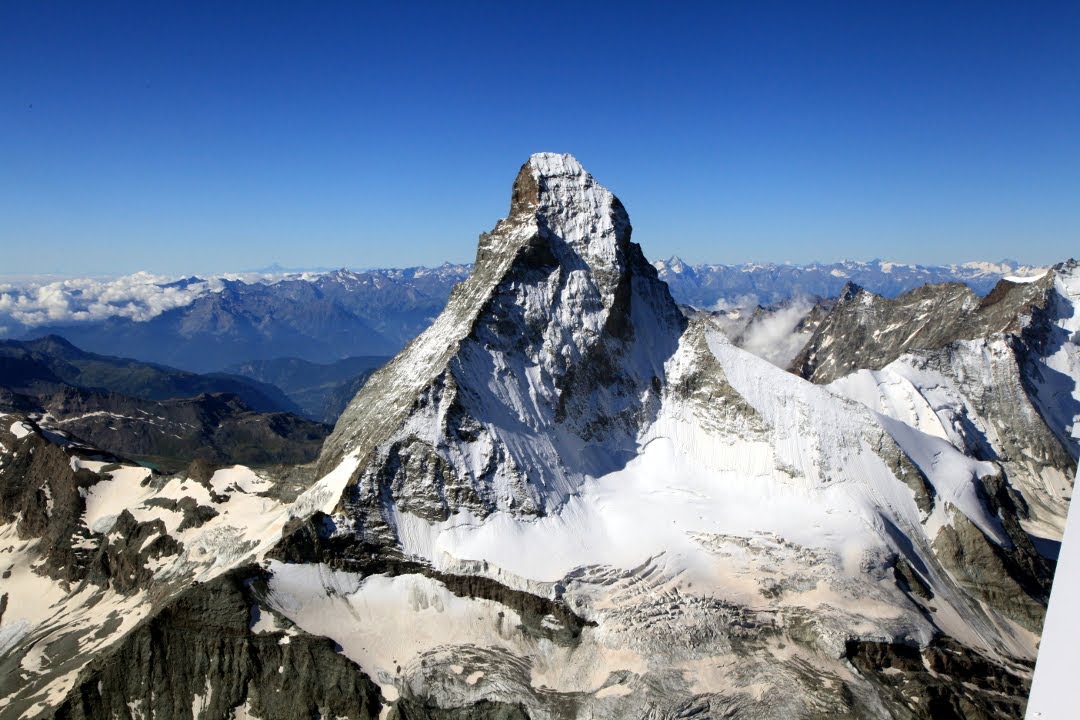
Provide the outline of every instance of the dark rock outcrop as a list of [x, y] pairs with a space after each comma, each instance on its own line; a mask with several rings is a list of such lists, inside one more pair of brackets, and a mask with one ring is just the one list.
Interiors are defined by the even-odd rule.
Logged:
[[378, 687], [328, 639], [312, 636], [297, 629], [258, 633], [251, 631], [252, 613], [260, 613], [257, 589], [261, 579], [260, 571], [240, 569], [202, 585], [196, 584], [131, 631], [115, 648], [95, 659], [81, 672], [75, 688], [55, 710], [35, 717], [59, 720], [97, 720], [104, 717], [131, 720], [151, 715], [158, 720], [184, 720], [231, 717], [235, 709], [244, 707], [251, 716], [271, 720], [324, 717], [370, 720], [378, 717], [382, 702]]

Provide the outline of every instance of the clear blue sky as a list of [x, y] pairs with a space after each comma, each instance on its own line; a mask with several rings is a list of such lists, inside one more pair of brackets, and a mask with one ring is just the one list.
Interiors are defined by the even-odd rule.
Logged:
[[570, 152], [625, 202], [646, 255], [715, 262], [886, 259], [930, 263], [1011, 257], [1038, 264], [1080, 254], [1080, 3], [996, 2], [731, 2], [668, 4], [579, 2], [307, 3], [72, 2], [8, 0], [0, 3], [0, 273], [201, 272], [259, 267], [275, 261], [287, 266], [398, 266], [472, 260], [477, 235], [505, 213], [513, 174], [532, 151]]

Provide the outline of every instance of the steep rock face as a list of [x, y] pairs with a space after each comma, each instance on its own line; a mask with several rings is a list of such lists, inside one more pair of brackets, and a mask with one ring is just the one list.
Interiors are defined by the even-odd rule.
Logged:
[[353, 720], [375, 720], [383, 703], [377, 687], [326, 638], [312, 636], [268, 617], [253, 631], [253, 617], [262, 621], [257, 588], [263, 579], [257, 570], [230, 573], [186, 591], [157, 614], [145, 620], [110, 651], [101, 655], [81, 672], [75, 688], [53, 713], [43, 716], [63, 720], [95, 720], [99, 718], [177, 720], [204, 718], [250, 717], [278, 720], [312, 717], [329, 717]]
[[1023, 325], [1021, 318], [1048, 303], [1047, 292], [1053, 285], [1053, 275], [1049, 273], [1034, 283], [1016, 283], [1002, 279], [989, 295], [979, 298], [968, 286], [957, 283], [923, 286], [893, 299], [883, 298], [850, 283], [844, 288], [836, 305], [792, 363], [793, 370], [803, 377], [817, 383], [828, 383], [856, 369], [878, 369], [913, 349], [938, 349], [957, 340], [983, 338], [997, 333], [1018, 332]]
[[1080, 318], [1080, 263], [1071, 260], [1055, 266], [1050, 272], [1053, 280], [1053, 291], [1048, 293], [1046, 304], [1033, 307], [1029, 318], [1020, 332], [1020, 342], [1015, 345], [1021, 369], [1021, 378], [1029, 397], [1046, 421], [1047, 425], [1063, 444], [1073, 459], [1080, 458]]
[[[995, 718], [1023, 716], [1026, 688], [1019, 681], [1014, 668], [1004, 668], [945, 639], [922, 649], [910, 646], [869, 642], [852, 642], [847, 649], [847, 657], [857, 671], [880, 689], [883, 703], [893, 718], [910, 718], [929, 717], [935, 720], [991, 720]], [[983, 680], [976, 685], [966, 681], [972, 676]]]
[[510, 214], [480, 240], [474, 273], [453, 291], [446, 309], [434, 324], [383, 369], [374, 374], [341, 417], [320, 458], [321, 471], [353, 474], [348, 501], [367, 524], [378, 524], [388, 496], [402, 509], [444, 519], [452, 509], [465, 508], [482, 515], [501, 509], [534, 516], [561, 504], [576, 488], [584, 474], [601, 474], [621, 466], [636, 452], [636, 433], [656, 412], [666, 359], [672, 354], [685, 322], [638, 246], [630, 241], [631, 226], [623, 206], [570, 156], [536, 155], [520, 170], [513, 189]]
[[[0, 458], [0, 523], [11, 524], [19, 540], [35, 539], [42, 561], [42, 570], [61, 582], [79, 582], [91, 572], [96, 547], [87, 544], [91, 534], [82, 522], [87, 491], [103, 478], [101, 474], [72, 461], [69, 454], [37, 433], [30, 431], [15, 443], [11, 456]], [[101, 462], [102, 467], [119, 467], [115, 464]]]

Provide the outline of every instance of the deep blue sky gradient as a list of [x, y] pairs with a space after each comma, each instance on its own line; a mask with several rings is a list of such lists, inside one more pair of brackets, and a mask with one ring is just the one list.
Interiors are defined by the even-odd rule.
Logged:
[[885, 259], [929, 263], [1010, 257], [1038, 264], [1080, 254], [1080, 3], [801, 2], [642, 3], [293, 3], [69, 2], [8, 0], [0, 4], [0, 273], [200, 272], [256, 268], [275, 261], [287, 266], [398, 266], [472, 260], [477, 235], [506, 213], [511, 180], [530, 152], [572, 152], [626, 204], [647, 256], [714, 262]]

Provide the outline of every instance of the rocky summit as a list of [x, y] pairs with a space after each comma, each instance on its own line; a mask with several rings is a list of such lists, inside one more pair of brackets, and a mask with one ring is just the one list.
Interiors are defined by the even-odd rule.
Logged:
[[1078, 453], [1080, 270], [1065, 263], [1031, 284], [1011, 283], [982, 300], [951, 286], [886, 300], [852, 287], [810, 329], [790, 373], [732, 343], [714, 314], [681, 311], [632, 236], [627, 209], [571, 156], [545, 153], [532, 156], [514, 180], [508, 215], [481, 237], [473, 269], [432, 324], [362, 386], [312, 464], [254, 470], [200, 462], [168, 476], [51, 433], [15, 410], [0, 420], [0, 717], [6, 718], [810, 718], [1022, 718]]

